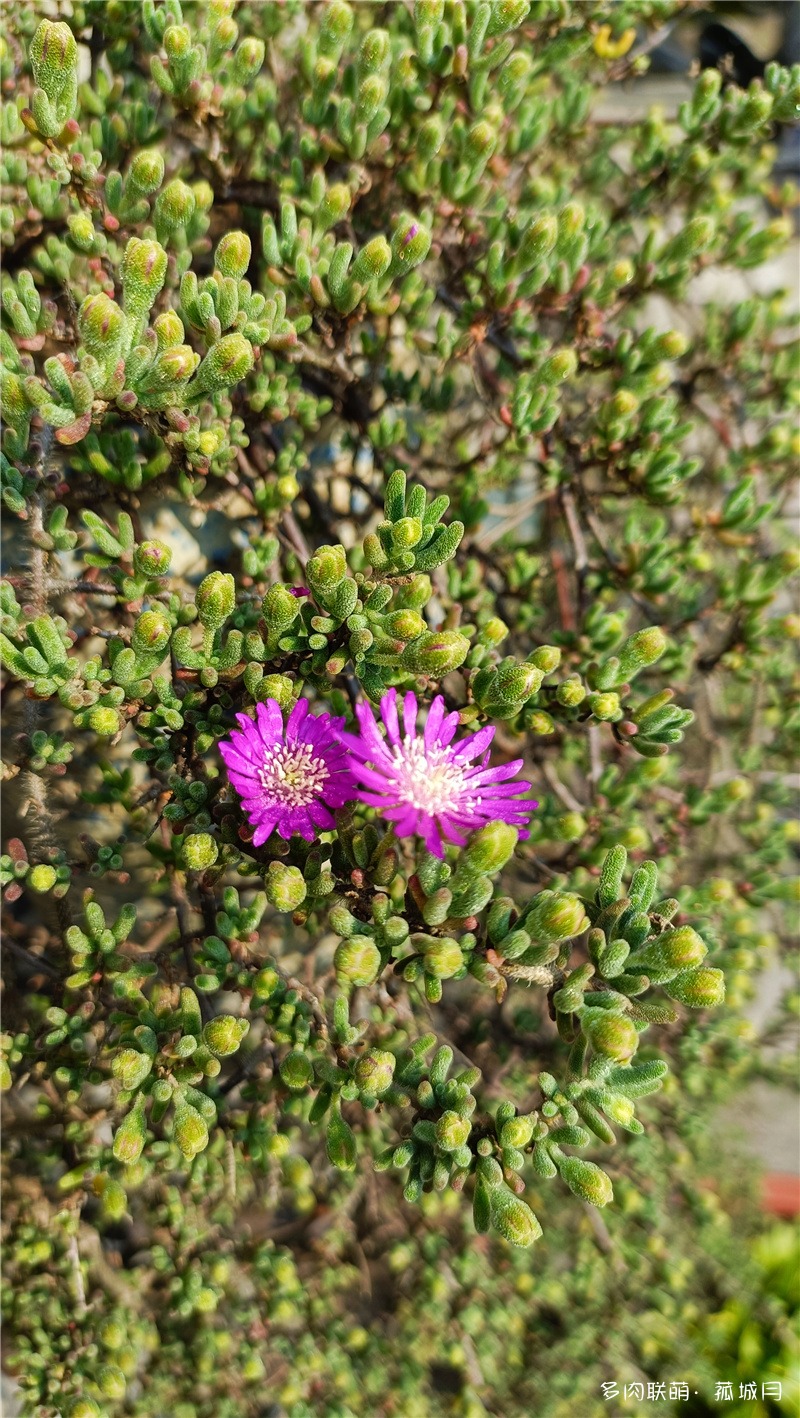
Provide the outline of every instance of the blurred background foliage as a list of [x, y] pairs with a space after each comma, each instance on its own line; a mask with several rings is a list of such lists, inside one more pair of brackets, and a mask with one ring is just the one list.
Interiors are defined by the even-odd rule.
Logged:
[[[753, 1082], [792, 1086], [798, 996], [786, 964], [796, 931], [796, 523], [798, 347], [790, 277], [796, 216], [797, 5], [713, 7], [673, 0], [421, 0], [383, 4], [68, 0], [16, 6], [0, 42], [0, 176], [4, 714], [4, 1363], [24, 1418], [325, 1418], [718, 1413], [767, 1418], [798, 1411], [796, 1229], [760, 1218], [758, 1164], [719, 1121], [723, 1103], [749, 1133], [762, 1124]], [[398, 851], [372, 811], [347, 816], [317, 845], [252, 845], [215, 753], [236, 712], [270, 697], [287, 709], [302, 691], [339, 714], [393, 686], [444, 696], [467, 728], [496, 723], [499, 756], [525, 755], [539, 801], [528, 843], [473, 842], [446, 865]], [[646, 1395], [660, 1382], [687, 1384], [687, 1399]], [[780, 997], [771, 1011], [755, 1009], [767, 977]]]

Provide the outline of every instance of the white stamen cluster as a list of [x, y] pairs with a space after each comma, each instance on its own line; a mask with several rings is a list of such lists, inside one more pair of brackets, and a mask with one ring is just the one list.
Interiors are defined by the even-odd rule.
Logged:
[[330, 775], [325, 762], [314, 753], [312, 746], [307, 744], [290, 746], [279, 743], [264, 751], [264, 760], [258, 771], [258, 778], [270, 798], [292, 807], [306, 806], [318, 795]]
[[433, 816], [460, 808], [468, 808], [481, 799], [465, 789], [464, 769], [453, 760], [449, 748], [437, 746], [426, 748], [423, 739], [412, 739], [405, 737], [402, 744], [392, 750], [397, 769], [397, 781], [401, 785], [404, 797], [410, 805]]

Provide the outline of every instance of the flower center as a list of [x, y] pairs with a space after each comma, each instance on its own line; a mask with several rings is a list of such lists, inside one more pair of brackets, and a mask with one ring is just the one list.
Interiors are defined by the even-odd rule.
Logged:
[[306, 806], [316, 798], [330, 775], [324, 760], [315, 754], [311, 746], [306, 744], [287, 745], [279, 743], [264, 751], [264, 760], [258, 771], [258, 777], [267, 797], [291, 807]]
[[448, 811], [472, 798], [472, 794], [465, 794], [463, 769], [451, 757], [449, 749], [437, 747], [426, 748], [422, 739], [406, 740], [392, 751], [398, 770], [398, 779], [407, 802], [416, 809], [431, 815]]

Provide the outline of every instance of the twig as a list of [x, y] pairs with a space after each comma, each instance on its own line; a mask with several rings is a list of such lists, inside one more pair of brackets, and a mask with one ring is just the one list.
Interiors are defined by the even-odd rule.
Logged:
[[588, 738], [590, 762], [589, 783], [591, 801], [595, 800], [598, 781], [602, 774], [603, 768], [601, 753], [600, 727], [598, 723], [591, 722], [588, 727]]
[[58, 970], [41, 957], [37, 957], [25, 947], [8, 938], [7, 931], [3, 940], [3, 948], [8, 950], [22, 960], [36, 972], [44, 973], [55, 979], [60, 978]]
[[[50, 805], [44, 782], [40, 775], [26, 767], [20, 778], [24, 800], [19, 816], [25, 819], [29, 844], [44, 854], [55, 853], [58, 849]], [[35, 616], [45, 616], [47, 612], [47, 554], [41, 544], [44, 534], [43, 505], [41, 496], [37, 494], [32, 501], [30, 517], [26, 526], [30, 538], [27, 574], [28, 594]], [[29, 739], [39, 726], [42, 710], [42, 701], [25, 696], [24, 705], [24, 730]], [[71, 922], [66, 898], [56, 898], [55, 904], [60, 930], [64, 935]], [[45, 465], [52, 441], [52, 431], [46, 430], [51, 436], [43, 440], [40, 463]]]
[[286, 508], [283, 513], [282, 520], [288, 540], [304, 567], [312, 555], [301, 529], [290, 509]]
[[70, 1238], [68, 1246], [68, 1254], [71, 1265], [76, 1304], [76, 1312], [79, 1317], [84, 1315], [87, 1309], [85, 1288], [78, 1245], [77, 1236], [73, 1233]]
[[589, 565], [588, 554], [573, 495], [567, 488], [562, 487], [559, 495], [566, 523], [575, 553], [575, 568], [577, 584], [578, 619], [582, 622], [585, 605], [585, 591], [586, 575]]
[[543, 775], [555, 794], [568, 809], [582, 814], [585, 806], [579, 802], [558, 776], [554, 767], [548, 759], [544, 759], [541, 765]]

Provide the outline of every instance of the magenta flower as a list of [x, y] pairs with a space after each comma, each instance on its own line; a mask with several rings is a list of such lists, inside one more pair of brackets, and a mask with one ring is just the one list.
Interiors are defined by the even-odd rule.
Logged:
[[299, 699], [289, 715], [285, 730], [280, 705], [272, 698], [256, 705], [256, 721], [243, 714], [236, 715], [240, 728], [218, 744], [232, 784], [242, 799], [242, 807], [255, 829], [253, 846], [261, 846], [275, 829], [286, 840], [295, 832], [310, 841], [320, 832], [336, 826], [332, 812], [357, 796], [357, 785], [349, 770], [349, 755], [338, 735], [344, 720], [327, 714], [311, 715], [307, 700]]
[[381, 810], [400, 837], [420, 835], [431, 853], [443, 857], [442, 839], [463, 846], [467, 834], [491, 821], [504, 821], [520, 829], [520, 837], [527, 837], [526, 825], [537, 802], [518, 799], [532, 785], [525, 781], [510, 782], [522, 767], [522, 758], [496, 767], [487, 767], [494, 726], [485, 727], [454, 744], [453, 740], [460, 723], [458, 713], [446, 714], [442, 696], [433, 699], [421, 737], [416, 734], [417, 700], [413, 693], [405, 693], [403, 704], [404, 734], [399, 727], [396, 689], [391, 689], [381, 698], [380, 713], [387, 732], [385, 740], [380, 734], [371, 709], [366, 703], [355, 706], [361, 735], [343, 734], [342, 739], [352, 753], [352, 773], [361, 785], [357, 798]]

